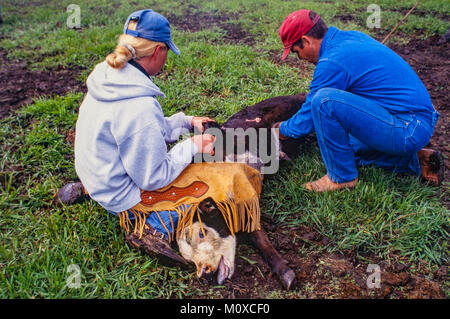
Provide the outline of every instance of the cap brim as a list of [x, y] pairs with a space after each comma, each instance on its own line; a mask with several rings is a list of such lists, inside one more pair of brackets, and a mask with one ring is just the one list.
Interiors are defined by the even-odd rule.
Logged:
[[285, 60], [288, 55], [289, 55], [291, 47], [287, 48], [285, 48], [282, 56], [281, 60]]
[[180, 51], [175, 44], [171, 41], [170, 41], [166, 43], [169, 47], [176, 55], [180, 55], [181, 52]]

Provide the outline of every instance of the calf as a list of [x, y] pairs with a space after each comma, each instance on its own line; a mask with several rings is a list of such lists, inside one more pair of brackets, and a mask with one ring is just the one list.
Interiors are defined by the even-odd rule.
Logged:
[[[221, 213], [211, 198], [202, 201], [199, 206], [204, 231], [200, 229], [200, 224], [195, 218], [192, 229], [187, 228], [177, 241], [180, 253], [185, 259], [194, 263], [197, 269], [197, 277], [210, 278], [216, 275], [218, 284], [222, 284], [226, 278], [231, 278], [234, 272], [235, 265], [234, 261], [237, 240], [230, 232]], [[228, 128], [241, 128], [245, 130], [252, 128], [258, 129], [263, 128], [269, 129], [277, 122], [286, 120], [298, 111], [305, 100], [305, 95], [294, 95], [292, 96], [282, 96], [268, 99], [247, 108], [235, 114], [221, 126], [214, 122], [206, 123], [205, 128], [205, 133], [211, 128], [219, 129], [224, 137], [224, 131]], [[258, 248], [273, 272], [279, 277], [284, 288], [288, 290], [292, 287], [295, 279], [295, 274], [287, 265], [287, 261], [277, 252], [270, 242], [264, 230], [259, 230], [251, 233], [239, 233], [239, 237], [245, 237]], [[247, 141], [242, 153], [238, 155], [236, 148], [226, 151], [224, 147], [226, 143], [225, 138], [222, 144], [215, 145], [215, 151], [225, 161], [244, 161], [261, 172], [264, 164], [259, 160], [259, 150], [250, 149]], [[301, 140], [287, 140], [280, 142], [280, 147], [276, 148], [280, 153], [278, 157], [282, 159], [289, 159], [299, 154]], [[273, 137], [269, 136], [273, 142]], [[275, 142], [279, 142], [276, 137]]]
[[[223, 137], [227, 137], [226, 132], [227, 129], [242, 129], [240, 133], [244, 133], [249, 129], [255, 129], [259, 135], [259, 129], [265, 129], [270, 130], [275, 123], [286, 120], [293, 116], [300, 108], [307, 97], [303, 94], [288, 96], [281, 96], [268, 99], [248, 107], [236, 113], [232, 116], [221, 126], [215, 122], [207, 122], [204, 126], [206, 134], [213, 128], [218, 129]], [[215, 153], [220, 153], [219, 157], [222, 156], [224, 161], [232, 161], [232, 159], [239, 159], [247, 153], [247, 157], [253, 156], [260, 158], [260, 149], [250, 149], [250, 144], [246, 135], [244, 140], [243, 140], [238, 131], [234, 136], [235, 140], [234, 142], [235, 148], [231, 150], [227, 150], [225, 146], [229, 141], [222, 139], [222, 145], [215, 145]], [[270, 152], [279, 151], [278, 158], [284, 160], [296, 157], [300, 154], [301, 147], [304, 142], [302, 139], [290, 139], [279, 141], [278, 138], [274, 139], [269, 133], [267, 136], [269, 149], [264, 150]], [[243, 141], [245, 143], [244, 147], [239, 149], [238, 144]], [[261, 166], [255, 165], [258, 170], [261, 170]], [[213, 129], [212, 134], [215, 135]], [[272, 148], [276, 145], [276, 149]]]

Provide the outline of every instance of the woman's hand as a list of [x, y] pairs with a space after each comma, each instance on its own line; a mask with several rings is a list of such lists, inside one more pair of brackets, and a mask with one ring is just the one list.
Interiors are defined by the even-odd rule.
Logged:
[[203, 127], [203, 123], [209, 122], [214, 120], [208, 117], [193, 117], [191, 124], [192, 127], [196, 127], [199, 131], [203, 133], [204, 129]]
[[195, 135], [191, 137], [192, 140], [197, 147], [197, 148], [200, 153], [204, 153], [212, 155], [214, 155], [214, 144], [216, 137], [210, 134], [203, 134], [201, 135]]

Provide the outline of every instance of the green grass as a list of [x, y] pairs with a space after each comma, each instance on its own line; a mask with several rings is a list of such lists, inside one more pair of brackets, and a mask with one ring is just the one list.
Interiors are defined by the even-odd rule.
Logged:
[[[66, 12], [66, 7], [74, 2], [70, 0], [56, 1], [45, 1], [39, 6], [21, 6], [18, 1], [7, 0], [2, 2], [4, 22], [0, 27], [0, 46], [8, 50], [8, 56], [27, 60], [34, 69], [46, 68], [50, 69], [59, 66], [78, 66], [90, 68], [97, 63], [114, 48], [118, 35], [128, 14], [135, 10], [143, 8], [152, 8], [164, 14], [173, 14], [182, 17], [185, 10], [207, 12], [214, 12], [218, 15], [233, 13], [238, 13], [238, 20], [232, 19], [228, 23], [239, 23], [243, 29], [253, 35], [258, 49], [269, 50], [281, 50], [277, 31], [284, 17], [292, 11], [300, 8], [298, 1], [273, 1], [261, 0], [233, 1], [201, 0], [187, 2], [174, 0], [168, 1], [140, 0], [138, 5], [132, 1], [114, 1], [101, 0], [91, 1], [83, 0], [77, 1], [81, 11], [81, 30], [67, 29], [66, 22], [70, 14]], [[318, 11], [328, 23], [344, 29], [358, 29], [373, 35], [375, 31], [389, 32], [410, 8], [415, 4], [416, 0], [382, 0], [377, 2], [381, 9], [381, 30], [371, 30], [366, 27], [366, 20], [369, 15], [366, 7], [374, 2], [370, 0], [360, 0], [356, 1], [303, 1], [301, 7]], [[450, 25], [448, 21], [450, 7], [446, 0], [428, 0], [421, 3], [415, 11], [428, 13], [424, 16], [414, 13], [401, 25], [393, 39], [402, 40], [402, 33], [413, 34], [418, 31], [423, 37], [445, 33]], [[342, 22], [338, 16], [352, 14], [355, 19], [349, 22]], [[175, 31], [175, 39], [192, 38], [188, 35]], [[212, 40], [220, 38], [220, 32], [213, 34]], [[184, 53], [186, 47], [182, 44], [180, 47]]]
[[[116, 218], [110, 215], [93, 201], [61, 208], [52, 205], [53, 194], [66, 182], [76, 179], [73, 161], [73, 148], [66, 140], [66, 133], [75, 126], [78, 108], [83, 98], [83, 93], [72, 93], [62, 97], [57, 96], [38, 99], [12, 116], [0, 121], [0, 240], [0, 298], [131, 298], [184, 298], [195, 295], [217, 296], [217, 291], [195, 289], [189, 284], [196, 275], [176, 268], [162, 267], [154, 260], [126, 246]], [[224, 14], [237, 13], [237, 18], [228, 21], [239, 25], [256, 39], [254, 46], [224, 42], [225, 31], [218, 26], [195, 33], [174, 29], [174, 40], [183, 52], [179, 58], [170, 53], [165, 70], [155, 81], [168, 97], [160, 101], [167, 116], [181, 110], [188, 114], [215, 116], [219, 123], [246, 106], [270, 97], [307, 91], [312, 72], [272, 63], [269, 55], [281, 50], [277, 32], [280, 23], [288, 13], [299, 8], [298, 1], [265, 1], [259, 0], [233, 1], [140, 1], [137, 6], [125, 1], [77, 1], [81, 8], [82, 27], [79, 31], [65, 28], [66, 6], [74, 1], [46, 1], [37, 7], [22, 6], [16, 1], [2, 1], [4, 23], [0, 25], [0, 47], [7, 49], [9, 58], [20, 58], [36, 70], [75, 66], [84, 68], [83, 79], [114, 47], [128, 13], [140, 8], [149, 7], [166, 14], [171, 13], [181, 17], [185, 10]], [[322, 176], [325, 172], [318, 148], [313, 148], [309, 153], [282, 167], [276, 180], [267, 181], [262, 198], [262, 210], [281, 224], [311, 226], [330, 240], [325, 249], [395, 256], [435, 266], [448, 262], [448, 237], [449, 211], [439, 203], [439, 196], [450, 196], [448, 184], [440, 190], [422, 185], [416, 177], [400, 177], [376, 168], [360, 168], [360, 182], [355, 190], [328, 194], [314, 194], [303, 191], [300, 184]], [[355, 29], [370, 32], [365, 26], [366, 8], [372, 1], [316, 1], [302, 2], [302, 6], [318, 11], [329, 23], [345, 29]], [[423, 1], [417, 9], [427, 15], [413, 14], [399, 30], [402, 34], [426, 36], [445, 33], [449, 23], [442, 18], [450, 12], [446, 1]], [[377, 1], [383, 10], [382, 31], [387, 33], [416, 1]], [[67, 288], [68, 268], [72, 264], [79, 265], [81, 272], [81, 288], [77, 289]], [[336, 17], [350, 13], [357, 19], [344, 23]]]

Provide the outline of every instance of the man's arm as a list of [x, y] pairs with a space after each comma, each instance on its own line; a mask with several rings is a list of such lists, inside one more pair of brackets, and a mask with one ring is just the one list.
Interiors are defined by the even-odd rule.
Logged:
[[311, 102], [318, 90], [322, 88], [334, 88], [344, 90], [348, 89], [350, 86], [350, 77], [345, 67], [329, 60], [325, 59], [319, 61], [314, 72], [313, 79], [310, 86], [310, 91], [304, 103], [298, 112], [288, 120], [281, 123], [280, 130], [281, 135], [287, 137], [297, 138], [314, 132], [314, 125], [311, 113]]

